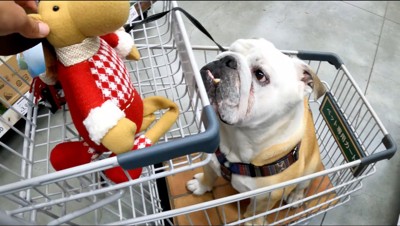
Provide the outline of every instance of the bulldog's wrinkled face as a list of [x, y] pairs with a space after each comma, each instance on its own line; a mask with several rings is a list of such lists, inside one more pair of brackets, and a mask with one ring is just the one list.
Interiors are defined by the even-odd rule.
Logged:
[[284, 114], [297, 104], [303, 100], [305, 93], [310, 92], [313, 85], [313, 74], [308, 66], [300, 60], [289, 57], [281, 52], [271, 43], [263, 39], [239, 39], [231, 45], [230, 50], [217, 56], [216, 60], [206, 65], [201, 69], [201, 73], [210, 101], [222, 122], [230, 125], [241, 126], [258, 126], [269, 121], [272, 122], [278, 120], [280, 115]]

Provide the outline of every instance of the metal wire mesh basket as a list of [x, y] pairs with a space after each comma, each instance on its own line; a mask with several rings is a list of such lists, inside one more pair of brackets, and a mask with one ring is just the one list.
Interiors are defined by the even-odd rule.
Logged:
[[[195, 163], [203, 154], [198, 152], [213, 152], [218, 144], [218, 125], [212, 111], [207, 110], [208, 99], [199, 89], [194, 74], [197, 69], [188, 43], [188, 39], [179, 14], [171, 13], [168, 17], [136, 27], [130, 31], [141, 54], [141, 60], [137, 62], [126, 62], [133, 83], [142, 97], [158, 95], [164, 96], [175, 102], [180, 107], [180, 115], [174, 126], [160, 141], [157, 145], [147, 148], [145, 152], [135, 151], [134, 155], [111, 157], [105, 155], [95, 162], [55, 173], [49, 162], [49, 154], [53, 147], [60, 142], [78, 140], [79, 136], [74, 127], [67, 106], [53, 115], [48, 109], [34, 105], [32, 96], [20, 92], [26, 111], [22, 112], [14, 106], [8, 106], [12, 114], [24, 119], [26, 123], [18, 128], [3, 117], [2, 122], [9, 125], [14, 132], [9, 142], [1, 142], [2, 153], [6, 156], [1, 162], [2, 171], [1, 190], [1, 208], [12, 220], [21, 219], [25, 222], [33, 222], [41, 224], [79, 223], [100, 224], [109, 223], [161, 211], [155, 179], [171, 174], [195, 168], [206, 163], [207, 159]], [[112, 184], [102, 172], [117, 165], [128, 167], [144, 167], [141, 177], [122, 184]], [[148, 14], [170, 9], [176, 3], [168, 2], [160, 2], [150, 6], [146, 13], [137, 7], [139, 16], [143, 18]], [[147, 3], [134, 2], [133, 7]], [[176, 157], [181, 157], [179, 161], [171, 161]], [[158, 112], [158, 117], [163, 112]]]
[[[272, 224], [299, 223], [341, 205], [350, 200], [350, 195], [362, 187], [362, 180], [375, 172], [374, 162], [392, 157], [397, 147], [344, 65], [335, 54], [289, 51], [282, 51], [287, 54], [304, 60], [312, 66], [330, 91], [324, 100], [310, 100], [310, 106], [313, 112], [318, 141], [320, 145], [323, 166], [320, 172], [304, 177], [237, 195], [226, 182], [218, 183], [212, 193], [196, 200], [188, 192], [174, 193], [174, 188], [184, 188], [187, 179], [209, 162], [219, 142], [218, 133], [218, 122], [209, 104], [197, 67], [211, 61], [219, 53], [217, 48], [205, 46], [191, 46], [179, 12], [173, 12], [168, 16], [153, 22], [134, 27], [131, 31], [142, 57], [138, 62], [126, 62], [133, 82], [142, 97], [157, 95], [165, 96], [178, 104], [181, 112], [175, 125], [156, 146], [109, 158], [106, 154], [98, 161], [54, 173], [48, 159], [51, 149], [60, 142], [79, 139], [70, 117], [67, 105], [55, 115], [44, 108], [34, 105], [31, 96], [19, 93], [25, 107], [23, 112], [14, 105], [9, 105], [9, 111], [25, 121], [25, 125], [13, 124], [3, 116], [0, 121], [12, 129], [12, 139], [6, 135], [7, 142], [0, 142], [1, 148], [0, 217], [4, 222], [18, 224], [150, 224], [160, 225], [171, 224], [193, 225], [206, 224], [240, 224], [265, 216], [265, 221]], [[287, 205], [282, 198], [276, 208], [244, 218], [243, 213], [250, 197], [266, 197], [266, 203], [271, 192], [307, 180], [313, 185], [307, 190], [307, 198]], [[126, 169], [144, 167], [142, 177], [115, 185], [105, 177], [103, 170], [119, 165]], [[327, 108], [336, 113], [336, 120], [341, 120], [344, 131], [350, 131], [348, 138], [355, 142], [362, 154], [358, 158], [341, 151], [346, 147], [330, 118]], [[151, 5], [146, 13], [138, 6], [140, 18], [176, 7], [176, 2], [159, 2]], [[182, 204], [178, 200], [194, 200]]]

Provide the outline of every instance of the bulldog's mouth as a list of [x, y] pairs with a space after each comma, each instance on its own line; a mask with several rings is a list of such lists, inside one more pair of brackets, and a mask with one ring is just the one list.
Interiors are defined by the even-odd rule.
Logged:
[[212, 81], [215, 86], [218, 86], [221, 80], [219, 78], [215, 78], [209, 69], [208, 71], [207, 69], [207, 75]]
[[214, 110], [219, 116], [220, 117], [218, 109], [218, 105], [216, 95], [216, 91], [219, 85], [220, 85], [221, 79], [219, 78], [215, 78], [211, 71], [210, 70], [206, 70], [206, 78], [205, 85], [210, 102], [211, 105], [213, 106]]
[[209, 63], [202, 67], [200, 71], [207, 94], [211, 105], [213, 106], [214, 110], [219, 116], [222, 122], [232, 125], [237, 123], [240, 118], [240, 114], [239, 109], [241, 105], [241, 90], [240, 65], [237, 58], [231, 55], [227, 55]]
[[226, 124], [232, 125], [234, 123], [229, 121], [231, 121], [232, 115], [237, 114], [236, 110], [238, 109], [239, 105], [239, 96], [238, 83], [237, 79], [224, 80], [224, 83], [218, 75], [214, 75], [210, 70], [206, 70], [206, 77], [207, 83], [206, 88], [207, 92], [210, 102], [218, 116], [219, 116], [220, 120]]
[[[215, 78], [213, 74], [212, 74], [210, 70], [208, 70], [206, 71], [207, 75], [207, 80], [211, 81], [213, 87], [207, 89], [209, 98], [210, 98], [211, 104], [213, 106], [214, 110], [217, 114], [221, 121], [227, 124], [228, 124], [221, 116], [218, 110], [218, 108], [219, 104], [216, 101], [216, 97], [215, 99], [216, 94], [216, 90], [221, 80], [220, 78]], [[214, 93], [211, 93], [212, 92]]]

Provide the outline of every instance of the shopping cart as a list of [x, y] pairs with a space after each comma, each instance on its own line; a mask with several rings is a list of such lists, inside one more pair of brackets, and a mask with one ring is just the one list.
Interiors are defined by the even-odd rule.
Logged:
[[[265, 215], [267, 221], [274, 224], [299, 223], [337, 207], [349, 201], [351, 194], [362, 188], [362, 180], [375, 172], [374, 163], [393, 156], [396, 149], [395, 144], [342, 62], [335, 54], [289, 51], [282, 52], [306, 61], [314, 68], [330, 92], [321, 100], [310, 100], [310, 106], [313, 112], [323, 165], [320, 171], [311, 175], [249, 192], [238, 194], [228, 188], [229, 184], [220, 182], [213, 192], [191, 202], [180, 203], [181, 198], [194, 197], [184, 190], [185, 177], [192, 175], [208, 163], [219, 142], [218, 121], [210, 106], [197, 66], [213, 60], [219, 52], [218, 48], [203, 46], [191, 46], [179, 12], [171, 12], [168, 16], [152, 22], [133, 27], [131, 31], [142, 57], [138, 62], [126, 62], [134, 84], [142, 97], [162, 95], [177, 103], [181, 112], [173, 128], [154, 146], [110, 158], [106, 155], [94, 162], [55, 173], [48, 160], [49, 153], [56, 144], [68, 140], [78, 140], [79, 136], [71, 120], [67, 106], [53, 115], [47, 108], [34, 105], [31, 95], [17, 92], [20, 96], [19, 105], [8, 105], [6, 113], [16, 118], [22, 118], [25, 124], [14, 124], [3, 115], [0, 121], [11, 130], [1, 139], [0, 160], [0, 221], [17, 224], [135, 224], [167, 225], [178, 224], [240, 224]], [[269, 194], [276, 189], [280, 189], [308, 180], [313, 184], [307, 192], [307, 197], [292, 204], [286, 204], [282, 199], [275, 208], [258, 215], [244, 218], [242, 214], [248, 203], [249, 198], [264, 194]], [[143, 167], [142, 177], [115, 185], [102, 172], [119, 164], [125, 169]], [[346, 155], [346, 146], [333, 122], [329, 121], [332, 115], [341, 123], [343, 131], [350, 131], [346, 138], [352, 140], [360, 156]], [[176, 6], [176, 2], [160, 1], [149, 7], [148, 15], [167, 10]], [[230, 195], [220, 197], [218, 190], [231, 191]], [[302, 206], [298, 208], [290, 208], [297, 204]], [[182, 193], [174, 193], [177, 187]], [[12, 85], [3, 80], [8, 87]]]

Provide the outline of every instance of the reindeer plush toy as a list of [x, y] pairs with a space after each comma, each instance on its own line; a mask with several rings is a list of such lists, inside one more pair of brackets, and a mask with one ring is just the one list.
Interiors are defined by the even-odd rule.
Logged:
[[[51, 46], [46, 45], [44, 50], [47, 70], [47, 78], [42, 80], [48, 83], [52, 83], [57, 79], [62, 86], [74, 125], [82, 138], [82, 141], [68, 141], [58, 144], [51, 152], [50, 160], [54, 169], [60, 170], [88, 163], [93, 160], [98, 158], [102, 153], [110, 151], [114, 154], [118, 154], [152, 145], [172, 126], [178, 116], [178, 107], [172, 102], [164, 97], [156, 96], [142, 99], [131, 83], [128, 71], [121, 58], [139, 60], [140, 54], [134, 45], [132, 37], [121, 28], [127, 20], [129, 12], [129, 3], [125, 1], [40, 1], [38, 8], [38, 13], [31, 16], [48, 24], [51, 29], [47, 39]], [[123, 171], [117, 167], [106, 171], [107, 177], [117, 183], [128, 180]], [[155, 118], [154, 112], [163, 109], [168, 109], [156, 124], [143, 135], [135, 139], [135, 135], [149, 126]], [[140, 175], [141, 169], [129, 171], [131, 177], [136, 178]]]

